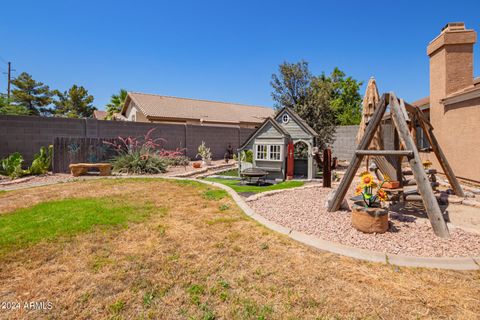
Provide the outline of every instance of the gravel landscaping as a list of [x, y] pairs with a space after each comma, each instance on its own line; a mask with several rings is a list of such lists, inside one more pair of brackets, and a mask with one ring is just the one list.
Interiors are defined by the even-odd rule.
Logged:
[[326, 199], [331, 189], [320, 188], [294, 189], [267, 196], [248, 202], [254, 211], [272, 221], [289, 228], [322, 238], [322, 239], [360, 248], [381, 252], [411, 256], [448, 257], [480, 256], [480, 234], [467, 232], [458, 228], [450, 230], [451, 238], [447, 240], [435, 237], [428, 219], [419, 218], [409, 215], [404, 215], [390, 212], [390, 226], [388, 232], [381, 234], [364, 234], [351, 227], [349, 211], [328, 212], [324, 205]]

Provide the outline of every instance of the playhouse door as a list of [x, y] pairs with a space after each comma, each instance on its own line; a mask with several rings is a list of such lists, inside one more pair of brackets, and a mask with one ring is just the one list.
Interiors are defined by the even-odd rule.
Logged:
[[293, 142], [289, 142], [288, 146], [287, 147], [287, 180], [289, 180], [293, 178], [294, 170], [294, 146]]

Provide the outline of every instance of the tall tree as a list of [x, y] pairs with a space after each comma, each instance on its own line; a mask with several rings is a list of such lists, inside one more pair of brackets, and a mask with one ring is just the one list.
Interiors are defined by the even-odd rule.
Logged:
[[0, 114], [3, 115], [27, 115], [29, 114], [29, 110], [22, 106], [16, 105], [12, 105], [6, 95], [0, 94]]
[[107, 114], [106, 119], [112, 119], [114, 113], [120, 113], [123, 108], [125, 101], [127, 97], [128, 93], [125, 89], [121, 89], [118, 94], [113, 94], [111, 97], [110, 103], [107, 104], [106, 107]]
[[11, 96], [13, 104], [17, 106], [21, 106], [27, 109], [31, 115], [36, 115], [47, 114], [51, 111], [48, 107], [52, 101], [52, 93], [48, 85], [35, 81], [28, 73], [24, 72], [11, 82], [15, 88], [12, 91], [12, 96]]
[[55, 108], [53, 111], [54, 115], [57, 116], [72, 118], [89, 118], [93, 116], [93, 111], [97, 109], [93, 105], [94, 97], [88, 94], [88, 91], [82, 86], [73, 85], [70, 89], [64, 92], [63, 93], [57, 90], [54, 91], [56, 98], [54, 101]]
[[351, 77], [346, 77], [344, 72], [343, 72], [336, 67], [331, 74], [330, 78], [333, 83], [333, 92], [331, 100], [331, 105], [335, 112], [336, 120], [336, 125], [356, 125], [360, 123], [362, 114], [361, 107], [362, 109], [362, 98], [359, 92], [360, 88], [363, 83], [354, 79]]
[[285, 62], [279, 66], [279, 74], [273, 74], [271, 84], [273, 88], [272, 96], [275, 103], [275, 108], [278, 109], [284, 107], [296, 108], [296, 106], [303, 105], [308, 99], [310, 84], [313, 77], [308, 68], [308, 62], [302, 60], [302, 61], [295, 63], [291, 63]]
[[332, 142], [335, 131], [335, 115], [333, 110], [330, 105], [333, 88], [332, 82], [326, 76], [315, 77], [309, 72], [307, 61], [301, 61], [297, 63], [284, 63], [280, 65], [278, 74], [273, 74], [271, 84], [273, 88], [272, 97], [275, 102], [275, 107], [277, 110], [283, 107], [290, 107], [318, 133], [317, 146], [323, 149], [328, 144]]

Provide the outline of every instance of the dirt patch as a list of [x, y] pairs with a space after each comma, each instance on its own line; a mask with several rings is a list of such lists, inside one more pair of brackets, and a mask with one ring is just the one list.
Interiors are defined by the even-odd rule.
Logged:
[[130, 224], [128, 228], [108, 232], [100, 231], [77, 236], [73, 239], [42, 244], [13, 253], [0, 260], [0, 301], [51, 301], [54, 309], [42, 311], [27, 310], [10, 311], [0, 310], [0, 318], [19, 319], [51, 318], [56, 319], [142, 318], [159, 319], [215, 318], [230, 319], [303, 319], [336, 318], [409, 319], [413, 318], [432, 319], [444, 318], [475, 319], [480, 312], [480, 273], [431, 270], [416, 268], [401, 268], [365, 262], [317, 251], [268, 230], [246, 217], [228, 196], [218, 200], [208, 200], [204, 196], [207, 187], [194, 182], [139, 181], [103, 180], [73, 183], [12, 192], [16, 199], [10, 199], [10, 208], [24, 206], [25, 201], [39, 201], [68, 196], [106, 196], [122, 193], [139, 201], [150, 201], [156, 205], [169, 208], [165, 215], [156, 215], [144, 222]]

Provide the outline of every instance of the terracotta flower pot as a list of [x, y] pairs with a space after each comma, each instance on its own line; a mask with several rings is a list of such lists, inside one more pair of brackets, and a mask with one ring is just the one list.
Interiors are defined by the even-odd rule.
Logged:
[[192, 164], [193, 168], [200, 168], [201, 167], [201, 163], [197, 162], [195, 162]]
[[360, 203], [354, 203], [352, 207], [352, 224], [354, 228], [365, 233], [385, 233], [388, 229], [389, 224], [388, 221], [388, 210], [381, 208], [369, 207], [365, 207]]

